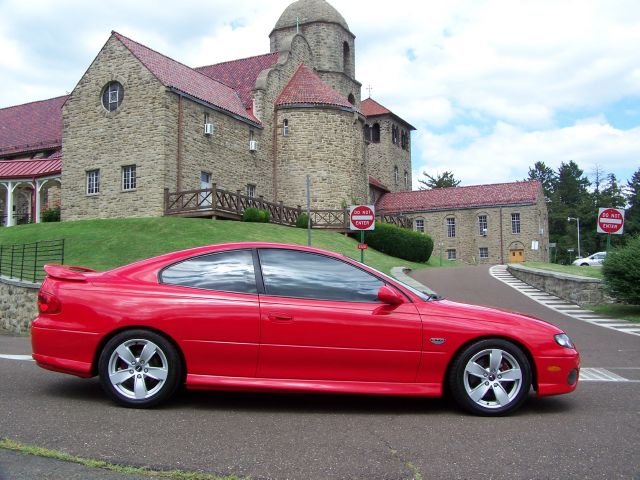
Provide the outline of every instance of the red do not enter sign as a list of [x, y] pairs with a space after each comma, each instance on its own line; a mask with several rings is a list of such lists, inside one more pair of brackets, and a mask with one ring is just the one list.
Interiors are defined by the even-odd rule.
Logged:
[[622, 234], [624, 225], [624, 209], [604, 208], [600, 208], [599, 211], [597, 223], [597, 233], [618, 234]]
[[375, 207], [372, 205], [355, 205], [350, 207], [350, 230], [374, 230], [375, 226]]

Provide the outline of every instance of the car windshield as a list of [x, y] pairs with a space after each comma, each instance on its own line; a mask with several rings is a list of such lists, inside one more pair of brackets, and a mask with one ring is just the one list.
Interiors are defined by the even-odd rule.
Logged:
[[386, 274], [374, 268], [367, 265], [368, 268], [386, 280], [390, 280], [401, 285], [405, 288], [424, 301], [440, 300], [442, 298], [435, 293], [425, 290], [421, 290], [416, 288]]

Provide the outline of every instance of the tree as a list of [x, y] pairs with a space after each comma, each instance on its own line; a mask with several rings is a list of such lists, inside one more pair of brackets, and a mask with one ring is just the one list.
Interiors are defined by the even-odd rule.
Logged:
[[442, 174], [436, 173], [435, 177], [426, 173], [428, 172], [423, 172], [423, 175], [427, 178], [423, 179], [419, 179], [418, 182], [422, 185], [418, 188], [421, 190], [440, 188], [457, 187], [461, 182], [460, 180], [456, 180], [452, 172], [446, 171]]
[[541, 183], [545, 197], [545, 198], [550, 199], [556, 187], [557, 180], [557, 176], [555, 172], [543, 162], [539, 161], [534, 164], [533, 168], [529, 168], [527, 180], [537, 180]]
[[640, 167], [633, 175], [631, 179], [627, 182], [626, 191], [626, 198], [628, 206], [626, 213], [625, 226], [625, 235], [632, 235], [640, 232]]

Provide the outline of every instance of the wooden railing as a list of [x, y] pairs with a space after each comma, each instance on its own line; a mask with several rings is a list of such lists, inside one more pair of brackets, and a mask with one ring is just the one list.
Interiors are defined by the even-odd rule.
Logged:
[[[255, 208], [267, 210], [270, 215], [270, 222], [284, 225], [295, 226], [299, 215], [305, 212], [301, 206], [293, 207], [286, 206], [281, 202], [275, 203], [264, 200], [263, 196], [251, 197], [242, 194], [240, 190], [234, 192], [221, 189], [214, 184], [210, 189], [191, 190], [178, 192], [171, 192], [166, 188], [164, 192], [165, 215], [190, 216], [219, 216], [228, 218], [239, 219], [247, 208]], [[348, 209], [337, 209], [335, 210], [311, 210], [311, 221], [314, 228], [349, 230], [349, 220]], [[380, 221], [405, 228], [412, 228], [412, 223], [410, 219], [401, 215], [385, 214], [381, 212], [376, 218]]]

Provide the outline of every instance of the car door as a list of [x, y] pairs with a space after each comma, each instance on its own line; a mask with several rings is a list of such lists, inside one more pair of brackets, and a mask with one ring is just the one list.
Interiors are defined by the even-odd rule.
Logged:
[[194, 257], [169, 266], [160, 272], [161, 294], [166, 304], [162, 314], [162, 328], [178, 340], [184, 353], [189, 375], [204, 375], [254, 377], [256, 370], [260, 327], [259, 304], [252, 249], [238, 249], [208, 254]]
[[384, 283], [381, 279], [347, 262], [320, 254], [285, 249], [268, 248], [258, 250], [265, 293], [260, 295], [261, 334], [257, 376], [267, 378], [383, 382], [413, 382], [420, 362], [422, 329], [421, 319], [414, 305], [408, 301], [398, 305], [387, 305], [377, 301], [377, 292]]

